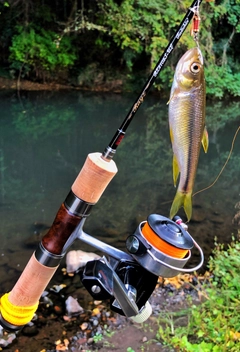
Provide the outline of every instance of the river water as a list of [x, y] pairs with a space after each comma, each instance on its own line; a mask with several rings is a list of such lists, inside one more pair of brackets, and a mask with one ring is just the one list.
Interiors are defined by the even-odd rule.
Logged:
[[[2, 294], [12, 287], [44, 232], [52, 223], [59, 207], [66, 197], [88, 154], [94, 152], [103, 152], [135, 100], [137, 96], [105, 93], [100, 94], [75, 91], [71, 92], [24, 92], [20, 93], [1, 91], [0, 96], [1, 125], [0, 134], [0, 280]], [[120, 249], [124, 249], [126, 236], [133, 232], [141, 221], [145, 220], [150, 213], [158, 213], [167, 217], [176, 190], [172, 181], [172, 155], [168, 127], [166, 102], [155, 96], [148, 96], [135, 116], [114, 158], [119, 170], [99, 201], [94, 207], [84, 227], [86, 232]], [[237, 234], [237, 229], [232, 220], [237, 211], [234, 206], [239, 202], [240, 156], [240, 135], [236, 140], [231, 158], [220, 178], [212, 188], [195, 196], [193, 200], [193, 217], [189, 225], [189, 232], [202, 247], [207, 259], [214, 246], [215, 236], [219, 242], [230, 243], [233, 234]], [[207, 107], [207, 124], [210, 141], [208, 154], [201, 153], [194, 190], [197, 191], [211, 184], [219, 173], [228, 155], [234, 134], [240, 124], [240, 102], [220, 102], [215, 104], [208, 102]], [[72, 248], [95, 251], [94, 249], [77, 241]], [[199, 260], [198, 252], [193, 254], [193, 262]], [[178, 214], [184, 217], [184, 212]]]

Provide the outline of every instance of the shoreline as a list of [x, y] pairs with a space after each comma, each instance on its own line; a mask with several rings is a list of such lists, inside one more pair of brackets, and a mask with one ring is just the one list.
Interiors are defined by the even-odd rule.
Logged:
[[[72, 277], [63, 273], [62, 280], [62, 284], [51, 286], [46, 290], [40, 301], [39, 307], [33, 320], [28, 324], [16, 335], [4, 333], [4, 336], [0, 337], [0, 345], [5, 351], [14, 352], [44, 352], [67, 351], [77, 352], [78, 351], [97, 351], [101, 352], [110, 351], [117, 351], [121, 352], [126, 351], [128, 347], [133, 348], [135, 352], [141, 351], [142, 346], [144, 346], [144, 351], [158, 351], [171, 352], [156, 339], [158, 327], [157, 316], [164, 311], [175, 312], [185, 308], [189, 307], [189, 294], [196, 305], [202, 300], [199, 291], [201, 282], [205, 280], [204, 275], [198, 278], [193, 275], [179, 275], [171, 279], [160, 279], [154, 291], [149, 300], [153, 310], [152, 314], [148, 320], [142, 324], [133, 323], [130, 319], [113, 312], [108, 309], [107, 301], [94, 301], [88, 293], [81, 285], [79, 275], [75, 273]], [[68, 314], [65, 305], [65, 301], [70, 296], [76, 298], [80, 305], [85, 301], [85, 306], [80, 313], [72, 316]], [[6, 341], [4, 346], [3, 339]]]

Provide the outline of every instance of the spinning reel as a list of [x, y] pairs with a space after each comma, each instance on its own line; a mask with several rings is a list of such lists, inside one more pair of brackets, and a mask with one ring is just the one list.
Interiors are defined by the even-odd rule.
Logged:
[[[152, 293], [156, 285], [159, 276], [166, 277], [171, 277], [175, 276], [180, 272], [192, 272], [198, 269], [202, 266], [204, 259], [203, 251], [190, 235], [187, 231], [187, 227], [177, 215], [173, 221], [163, 216], [156, 214], [151, 214], [146, 221], [140, 223], [135, 232], [127, 238], [126, 243], [127, 253], [117, 249], [87, 234], [83, 230], [83, 221], [76, 231], [75, 237], [99, 250], [107, 255], [97, 260], [89, 261], [80, 272], [82, 283], [94, 299], [99, 300], [110, 299], [110, 307], [113, 311], [130, 318], [137, 322], [143, 322], [151, 315], [152, 310], [148, 300]], [[201, 257], [200, 263], [193, 268], [187, 269], [183, 268], [191, 256], [191, 249], [195, 246], [198, 250]]]

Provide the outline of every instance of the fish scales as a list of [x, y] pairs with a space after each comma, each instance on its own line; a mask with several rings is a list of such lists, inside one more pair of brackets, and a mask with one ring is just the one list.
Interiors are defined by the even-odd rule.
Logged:
[[[173, 135], [175, 136], [173, 146], [173, 151], [179, 161], [181, 173], [180, 183], [179, 185], [180, 189], [186, 191], [193, 186], [193, 176], [195, 174], [197, 165], [196, 161], [198, 160], [200, 148], [202, 134], [203, 128], [203, 122], [201, 106], [201, 102], [197, 100], [197, 104], [194, 104], [194, 99], [190, 99], [186, 96], [176, 98], [175, 101], [171, 105], [173, 112], [171, 115], [174, 121], [169, 123], [173, 126]], [[184, 103], [185, 107], [184, 111], [180, 106]], [[192, 177], [188, 177], [189, 173], [192, 175]]]

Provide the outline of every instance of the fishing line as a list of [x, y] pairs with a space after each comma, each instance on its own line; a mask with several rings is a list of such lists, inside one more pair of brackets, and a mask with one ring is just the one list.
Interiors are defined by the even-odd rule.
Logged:
[[240, 129], [240, 125], [237, 129], [233, 138], [231, 148], [228, 155], [227, 159], [219, 173], [214, 181], [208, 186], [200, 190], [195, 193], [194, 193], [192, 197], [193, 197], [198, 194], [204, 191], [209, 189], [216, 184], [216, 183], [220, 177], [226, 166], [230, 159], [234, 146], [237, 135]]
[[147, 222], [146, 222], [142, 229], [141, 229], [145, 239], [150, 243], [159, 250], [166, 254], [175, 258], [183, 259], [181, 258], [183, 258], [187, 255], [188, 251], [187, 249], [178, 248], [162, 239], [154, 232]]
[[[194, 193], [192, 196], [193, 197], [198, 194], [204, 191], [209, 189], [214, 186], [220, 177], [222, 173], [226, 167], [228, 162], [229, 162], [231, 155], [233, 151], [234, 146], [236, 139], [237, 136], [240, 129], [240, 126], [239, 126], [236, 131], [233, 138], [232, 143], [227, 159], [219, 173], [214, 181], [208, 186]], [[172, 200], [168, 200], [170, 201], [162, 202], [161, 205], [163, 205], [168, 204], [172, 202]]]

